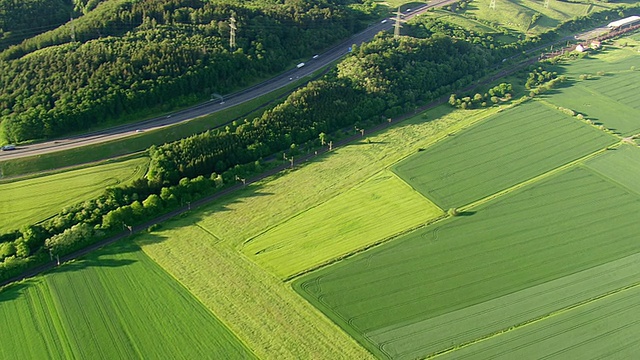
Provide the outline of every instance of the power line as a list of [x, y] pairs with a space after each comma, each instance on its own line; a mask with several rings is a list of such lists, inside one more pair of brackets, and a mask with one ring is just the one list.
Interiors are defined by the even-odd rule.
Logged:
[[230, 49], [232, 50], [236, 48], [236, 31], [237, 29], [235, 17], [231, 16], [230, 21]]

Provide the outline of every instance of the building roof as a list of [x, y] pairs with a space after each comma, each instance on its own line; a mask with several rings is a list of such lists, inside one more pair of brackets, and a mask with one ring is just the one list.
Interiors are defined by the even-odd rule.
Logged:
[[640, 16], [634, 16], [636, 15], [632, 16], [615, 21], [608, 24], [607, 27], [613, 28], [622, 26], [634, 23], [640, 21]]

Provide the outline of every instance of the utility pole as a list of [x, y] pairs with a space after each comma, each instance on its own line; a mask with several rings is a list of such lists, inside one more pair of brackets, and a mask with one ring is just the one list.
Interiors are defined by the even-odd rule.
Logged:
[[394, 38], [398, 38], [400, 35], [400, 28], [402, 27], [400, 23], [401, 13], [400, 7], [398, 7], [396, 21], [395, 20], [394, 31]]
[[73, 21], [73, 17], [70, 17], [71, 36], [71, 41], [74, 42], [76, 41], [75, 32]]
[[236, 48], [236, 31], [237, 29], [235, 17], [231, 16], [230, 21], [230, 49], [232, 50]]

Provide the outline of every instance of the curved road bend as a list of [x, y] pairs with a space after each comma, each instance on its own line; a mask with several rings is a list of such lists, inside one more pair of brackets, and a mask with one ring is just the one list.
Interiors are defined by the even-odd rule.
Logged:
[[[216, 112], [251, 100], [288, 85], [292, 80], [309, 76], [314, 72], [329, 65], [348, 53], [352, 44], [359, 45], [371, 39], [380, 31], [389, 30], [393, 27], [393, 19], [373, 24], [363, 31], [353, 36], [314, 58], [308, 59], [303, 67], [289, 70], [264, 82], [228, 96], [224, 98], [224, 103], [218, 100], [206, 102], [172, 114], [136, 123], [123, 125], [100, 131], [34, 144], [19, 146], [15, 150], [0, 152], [0, 161], [42, 154], [110, 141], [133, 135], [140, 131], [147, 131], [162, 128]], [[409, 19], [426, 11], [430, 8], [442, 6], [452, 3], [458, 0], [435, 0], [429, 4], [422, 5], [404, 13], [404, 20]]]

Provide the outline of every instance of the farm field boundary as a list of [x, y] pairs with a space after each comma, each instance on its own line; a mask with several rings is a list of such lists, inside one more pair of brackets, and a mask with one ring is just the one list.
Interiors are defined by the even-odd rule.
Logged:
[[637, 336], [640, 325], [640, 304], [637, 300], [640, 293], [640, 284], [637, 283], [616, 291], [566, 309], [498, 335], [446, 354], [437, 358], [467, 359], [499, 359], [530, 358], [532, 353], [538, 357], [564, 359], [571, 358], [634, 358], [640, 349], [640, 341]]
[[393, 166], [392, 170], [412, 186], [443, 209], [464, 206], [568, 163], [616, 142], [616, 138], [568, 116], [537, 101], [528, 101], [491, 117], [485, 121], [465, 130], [418, 153]]
[[267, 270], [282, 278], [287, 278], [359, 248], [365, 247], [425, 223], [445, 213], [389, 171], [383, 171], [360, 185], [300, 214], [256, 237], [246, 241], [242, 251], [246, 256]]
[[85, 168], [4, 183], [0, 183], [0, 226], [0, 232], [18, 229], [22, 226], [39, 222], [47, 217], [55, 214], [65, 207], [91, 198], [103, 192], [106, 187], [125, 183], [143, 177], [147, 170], [148, 158], [135, 158], [122, 161], [117, 161]]
[[[409, 357], [426, 356], [438, 351], [422, 351], [418, 342], [404, 341], [403, 334], [384, 331], [433, 319], [561, 278], [639, 252], [640, 247], [630, 234], [640, 233], [640, 226], [634, 216], [640, 209], [640, 199], [637, 195], [579, 165], [478, 207], [468, 216], [451, 218], [406, 235], [396, 240], [305, 276], [293, 282], [294, 289], [319, 308], [371, 351], [384, 357], [401, 358], [404, 353]], [[461, 343], [459, 339], [448, 337], [453, 345]], [[411, 336], [419, 338], [423, 335], [417, 330]], [[461, 330], [460, 339], [468, 335]], [[392, 343], [401, 344], [394, 349]]]
[[121, 241], [76, 261], [67, 263], [44, 275], [5, 287], [0, 294], [0, 331], [3, 335], [0, 358], [144, 358], [220, 357], [235, 359], [247, 359], [254, 358], [250, 350], [190, 293], [132, 243]]
[[175, 219], [163, 224], [163, 229], [150, 233], [137, 235], [136, 241], [149, 256], [179, 281], [254, 351], [259, 358], [295, 359], [307, 358], [348, 359], [368, 359], [372, 356], [337, 327], [325, 318], [310, 304], [300, 301], [299, 297], [282, 281], [267, 273], [233, 249], [216, 239], [198, 226], [191, 226], [195, 220], [193, 216]]
[[421, 355], [425, 351], [435, 351], [427, 356], [432, 357], [449, 353], [455, 354], [457, 350], [506, 333], [559, 314], [632, 288], [640, 286], [640, 254], [636, 254], [617, 260], [510, 294], [421, 322], [408, 324], [386, 329], [382, 329], [367, 335], [374, 343], [377, 338], [392, 338], [397, 340], [390, 342], [382, 342], [382, 346], [388, 354], [393, 349], [401, 349], [412, 343], [419, 343], [423, 346], [415, 353], [393, 353], [393, 358], [406, 359]]
[[[624, 136], [629, 136], [640, 132], [640, 122], [637, 118], [637, 114], [640, 109], [640, 92], [636, 91], [637, 84], [640, 80], [640, 71], [628, 71], [596, 77], [596, 79], [582, 80], [575, 82], [570, 86], [560, 88], [556, 94], [546, 98], [546, 101], [562, 107], [571, 109], [583, 115], [588, 119], [602, 124], [606, 127]], [[640, 61], [640, 54], [636, 58]]]

